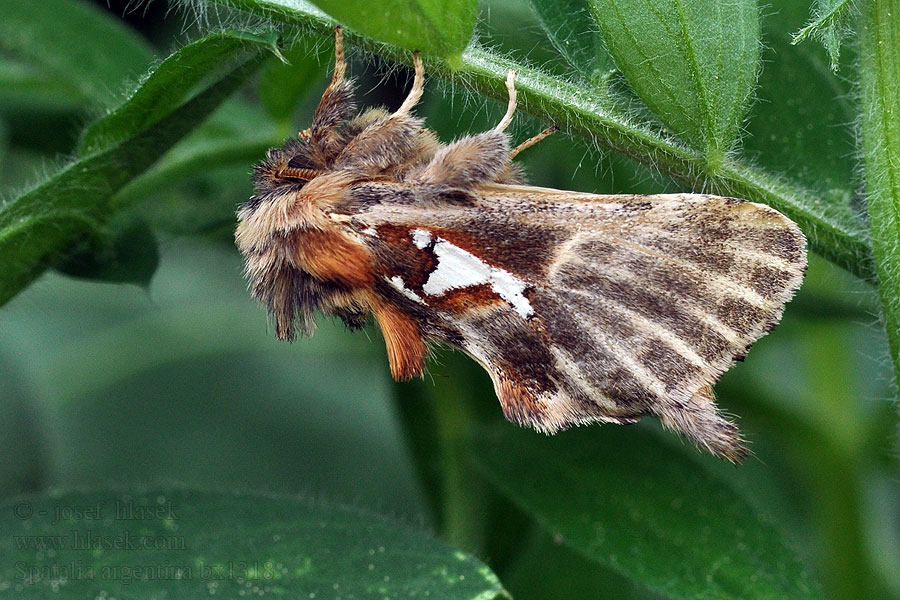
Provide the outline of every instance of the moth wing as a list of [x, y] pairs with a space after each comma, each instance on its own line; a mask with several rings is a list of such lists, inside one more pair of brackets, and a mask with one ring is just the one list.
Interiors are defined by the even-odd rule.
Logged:
[[[449, 206], [388, 211], [383, 217], [454, 245], [523, 283], [529, 312], [501, 294], [490, 301], [472, 302], [455, 311], [438, 310], [444, 299], [421, 294], [421, 299], [460, 334], [454, 342], [489, 371], [507, 418], [546, 432], [595, 421], [628, 423], [650, 413], [714, 453], [736, 461], [745, 454], [736, 427], [716, 411], [712, 383], [780, 320], [784, 305], [800, 285], [805, 267], [805, 239], [794, 223], [770, 207], [734, 199], [695, 194], [636, 196], [598, 196], [531, 187], [494, 184], [480, 188], [471, 202]], [[463, 287], [444, 292], [458, 296], [468, 290]], [[440, 260], [434, 260], [431, 268], [440, 270]]]

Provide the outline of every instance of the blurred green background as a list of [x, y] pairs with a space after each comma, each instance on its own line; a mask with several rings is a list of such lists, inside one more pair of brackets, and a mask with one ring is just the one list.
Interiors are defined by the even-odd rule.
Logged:
[[[174, 481], [205, 487], [298, 493], [361, 506], [440, 530], [457, 544], [480, 553], [516, 597], [650, 597], [648, 593], [563, 548], [530, 524], [520, 538], [477, 540], [447, 532], [447, 515], [437, 511], [426, 473], [441, 470], [414, 451], [420, 431], [406, 427], [417, 406], [437, 400], [467, 407], [486, 421], [500, 420], [500, 408], [485, 376], [456, 354], [441, 352], [423, 383], [392, 384], [380, 335], [373, 327], [354, 335], [324, 318], [315, 336], [290, 345], [276, 342], [265, 313], [247, 294], [231, 238], [234, 209], [252, 193], [249, 174], [254, 158], [199, 164], [178, 179], [144, 179], [122, 193], [141, 200], [121, 221], [150, 257], [136, 284], [105, 283], [49, 272], [0, 310], [0, 494], [11, 495], [54, 488]], [[813, 255], [806, 282], [779, 326], [716, 386], [721, 405], [737, 416], [755, 455], [737, 469], [704, 456], [698, 458], [780, 528], [832, 598], [900, 598], [900, 486], [897, 455], [897, 415], [890, 360], [872, 288]], [[789, 2], [765, 8], [764, 31], [768, 45], [760, 93], [747, 125], [745, 152], [763, 165], [771, 165], [821, 189], [853, 179], [852, 92], [840, 79], [819, 95], [821, 106], [802, 104], [798, 117], [828, 128], [820, 145], [813, 132], [802, 140], [802, 151], [771, 135], [765, 125], [789, 109], [770, 94], [805, 66], [793, 55], [775, 55], [770, 48], [806, 22], [808, 4]], [[71, 154], [80, 128], [95, 115], [96, 108], [48, 89], [6, 85], [0, 89], [0, 185], [7, 198]], [[247, 144], [249, 155], [305, 126], [326, 80], [330, 48], [324, 43], [317, 54], [304, 47], [290, 55], [292, 68], [272, 59], [253, 82], [222, 107], [201, 134], [224, 145], [239, 132], [253, 132], [260, 148]], [[521, 156], [532, 184], [585, 191], [644, 193], [679, 189], [646, 168], [558, 134]], [[483, 2], [478, 30], [482, 41], [518, 59], [562, 73], [567, 69], [549, 44], [526, 2]], [[432, 80], [420, 111], [444, 141], [492, 126], [504, 108]], [[126, 23], [162, 56], [197, 33], [197, 24], [161, 4], [98, 0], [95, 7]], [[410, 75], [370, 56], [355, 55], [350, 70], [359, 80], [360, 104], [398, 105]], [[267, 85], [291, 86], [286, 119], [275, 117], [283, 107], [264, 106], [258, 90]], [[14, 83], [28, 62], [1, 53], [5, 81]], [[533, 565], [579, 574], [553, 585], [541, 580]], [[520, 115], [514, 131], [520, 141], [543, 126]], [[804, 162], [801, 155], [824, 145], [830, 161]], [[503, 503], [498, 509], [525, 523], [517, 509]], [[590, 435], [603, 436], [610, 426], [590, 428]], [[806, 51], [827, 64], [821, 48]]]

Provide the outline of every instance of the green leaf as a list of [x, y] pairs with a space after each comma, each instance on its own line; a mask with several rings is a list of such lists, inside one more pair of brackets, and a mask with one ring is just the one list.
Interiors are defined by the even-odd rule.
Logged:
[[299, 102], [307, 97], [313, 88], [327, 81], [326, 68], [330, 61], [328, 57], [334, 53], [317, 51], [311, 44], [299, 43], [282, 52], [285, 62], [270, 60], [261, 74], [259, 86], [260, 99], [268, 115], [278, 123], [287, 127], [293, 125], [292, 119]]
[[787, 177], [821, 193], [831, 204], [849, 206], [849, 199], [853, 197], [856, 180], [853, 137], [845, 126], [854, 120], [856, 111], [849, 98], [853, 96], [849, 85], [845, 85], [830, 74], [820, 53], [810, 46], [792, 46], [784, 32], [770, 26], [771, 17], [766, 24], [767, 34], [767, 45], [763, 55], [763, 68], [743, 143], [743, 153], [771, 171], [784, 173]]
[[604, 46], [595, 21], [586, 0], [531, 0], [531, 4], [543, 28], [554, 47], [584, 79], [594, 85], [599, 85], [612, 67], [612, 62]]
[[83, 99], [107, 104], [114, 99], [123, 82], [135, 80], [153, 59], [154, 53], [150, 46], [119, 20], [89, 3], [72, 0], [42, 0], [38, 2], [0, 2], [0, 46], [34, 66], [39, 67], [58, 84], [67, 86], [69, 94], [74, 94]]
[[[0, 53], [0, 118], [7, 122], [11, 144], [20, 148], [29, 148], [50, 156], [60, 153], [70, 154], [78, 133], [78, 129], [85, 121], [86, 113], [94, 104], [77, 93], [65, 82], [51, 75], [46, 70]], [[14, 182], [19, 179], [34, 180], [28, 172], [1, 178], [4, 186], [12, 182], [12, 189], [20, 184]]]
[[[110, 201], [113, 207], [136, 204], [147, 198], [137, 209], [155, 228], [181, 235], [204, 233], [221, 229], [232, 230], [236, 206], [252, 194], [252, 180], [247, 174], [248, 166], [260, 160], [267, 150], [282, 143], [281, 138], [259, 108], [234, 97], [222, 105], [213, 115], [177, 144], [149, 169], [122, 188]], [[233, 230], [227, 236], [232, 239]]]
[[275, 37], [260, 37], [242, 33], [223, 32], [208, 35], [202, 43], [190, 44], [180, 49], [165, 60], [165, 68], [157, 69], [132, 96], [108, 115], [88, 128], [82, 136], [79, 147], [79, 154], [83, 156], [101, 151], [121, 142], [146, 129], [171, 112], [199, 89], [203, 89], [221, 77], [220, 67], [251, 44], [261, 47], [274, 47]]
[[313, 0], [315, 4], [342, 23], [366, 35], [390, 44], [412, 51], [418, 50], [425, 54], [457, 61], [468, 44], [473, 32], [477, 10], [477, 0], [381, 0], [377, 2], [347, 2], [343, 0]]
[[[0, 304], [5, 303], [40, 273], [59, 254], [79, 241], [82, 236], [103, 235], [104, 222], [110, 217], [108, 204], [111, 195], [150, 166], [167, 150], [225, 100], [260, 63], [259, 44], [249, 40], [234, 47], [227, 63], [215, 66], [220, 79], [209, 83], [209, 87], [179, 107], [172, 105], [168, 96], [159, 100], [170, 106], [170, 112], [145, 129], [135, 131], [128, 122], [121, 125], [130, 132], [126, 137], [112, 131], [119, 141], [101, 151], [85, 156], [64, 168], [39, 185], [0, 207]], [[166, 60], [146, 81], [155, 96], [154, 78], [159, 77], [171, 82], [168, 71], [173, 68], [171, 60]], [[196, 46], [211, 44], [218, 47], [222, 36], [213, 36], [196, 42]], [[141, 105], [142, 86], [124, 106]], [[184, 97], [177, 81], [173, 81], [171, 97]], [[193, 88], [193, 81], [186, 77], [184, 84]], [[111, 116], [118, 119], [116, 110]]]
[[[577, 599], [642, 600], [664, 600], [666, 597], [651, 592], [645, 587], [583, 556], [543, 531], [530, 531], [511, 568], [501, 571], [505, 588], [517, 599], [564, 600]], [[511, 508], [511, 512], [520, 512]]]
[[0, 56], [0, 98], [4, 103], [12, 99], [24, 99], [31, 102], [38, 101], [49, 105], [70, 108], [79, 108], [85, 104], [83, 100], [72, 94], [72, 90], [65, 83], [60, 81], [39, 68], [17, 59], [13, 60], [6, 56]]
[[888, 0], [871, 0], [862, 10], [859, 22], [860, 47], [859, 45], [862, 121], [862, 153], [864, 161], [868, 212], [879, 284], [878, 288], [896, 379], [900, 378], [900, 250], [900, 131], [900, 28], [896, 2]]
[[131, 220], [111, 225], [112, 231], [106, 239], [91, 240], [69, 252], [60, 264], [56, 265], [57, 270], [72, 276], [92, 280], [121, 283], [132, 283], [147, 288], [159, 264], [159, 254], [157, 242], [152, 230], [147, 223], [141, 220]]
[[92, 597], [141, 598], [181, 598], [259, 596], [290, 598], [416, 598], [489, 600], [508, 597], [495, 576], [481, 562], [420, 531], [361, 510], [290, 497], [218, 493], [175, 489], [145, 489], [128, 491], [68, 492], [6, 501], [0, 510], [4, 534], [0, 550], [0, 581], [16, 590], [17, 598], [81, 598]]
[[595, 561], [672, 598], [721, 600], [794, 599], [820, 598], [807, 573], [778, 531], [732, 490], [686, 455], [688, 451], [669, 443], [641, 427], [591, 427], [549, 437], [505, 426], [483, 432], [473, 440], [470, 457], [498, 489], [563, 543]]
[[[551, 76], [540, 70], [505, 59], [486, 49], [471, 45], [462, 56], [462, 67], [449, 61], [432, 60], [428, 62], [429, 73], [487, 97], [506, 103], [507, 93], [504, 83], [507, 69], [517, 70], [518, 111], [558, 125], [564, 132], [588, 138], [647, 165], [688, 187], [716, 194], [737, 197], [773, 206], [797, 222], [806, 234], [813, 250], [862, 278], [874, 280], [871, 246], [864, 223], [843, 206], [823, 201], [820, 196], [788, 180], [780, 173], [765, 170], [738, 156], [729, 155], [718, 165], [712, 164], [707, 154], [684, 145], [653, 123], [645, 123], [635, 117], [632, 110], [596, 87], [586, 88]], [[269, 0], [207, 0], [212, 3], [245, 10], [255, 15], [283, 23], [292, 28], [331, 38], [331, 22], [316, 11]], [[345, 41], [395, 61], [410, 64], [410, 52], [346, 31]]]
[[839, 67], [840, 51], [840, 45], [848, 30], [847, 21], [852, 12], [853, 0], [817, 0], [811, 21], [793, 36], [792, 44], [798, 44], [812, 35], [819, 39], [827, 51], [831, 62], [832, 71], [837, 72]]
[[735, 143], [757, 75], [760, 51], [758, 10], [754, 0], [738, 0], [731, 2], [711, 0], [588, 0], [611, 56], [636, 93], [670, 131], [705, 153], [711, 163], [718, 164]]
[[[4, 119], [0, 118], [0, 173], [2, 173], [2, 168], [6, 161], [7, 155], [9, 148], [9, 133], [7, 125]], [[2, 191], [2, 187], [0, 187], [0, 191]]]

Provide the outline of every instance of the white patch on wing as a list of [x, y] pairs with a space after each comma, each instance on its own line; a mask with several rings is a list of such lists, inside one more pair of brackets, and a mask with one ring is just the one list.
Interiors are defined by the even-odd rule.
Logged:
[[[450, 290], [484, 284], [490, 284], [492, 291], [508, 302], [517, 313], [525, 319], [535, 313], [528, 299], [522, 294], [528, 285], [516, 276], [502, 269], [489, 265], [476, 256], [454, 245], [442, 238], [437, 238], [434, 249], [437, 266], [423, 286], [426, 295], [439, 296]], [[418, 245], [426, 236], [415, 237], [421, 232], [427, 235], [430, 244], [431, 234], [422, 230], [414, 230], [413, 235], [414, 242], [420, 249], [428, 245]]]
[[410, 299], [421, 304], [425, 304], [425, 301], [413, 291], [407, 288], [404, 281], [398, 274], [390, 278], [385, 277], [384, 279], [393, 287], [405, 296]]
[[378, 237], [376, 228], [370, 227], [363, 230], [362, 231], [363, 234], [374, 237]]
[[419, 248], [423, 249], [430, 245], [432, 237], [430, 232], [426, 230], [420, 229], [416, 229], [412, 231], [412, 237], [414, 245]]
[[488, 283], [491, 275], [491, 267], [476, 256], [448, 242], [439, 237], [434, 248], [434, 252], [437, 263], [436, 269], [432, 272], [423, 287], [423, 291], [429, 295], [439, 296], [452, 289], [466, 287]]
[[527, 284], [510, 273], [502, 269], [492, 267], [491, 272], [491, 280], [492, 290], [505, 300], [525, 319], [533, 313], [533, 310], [528, 300], [523, 294]]

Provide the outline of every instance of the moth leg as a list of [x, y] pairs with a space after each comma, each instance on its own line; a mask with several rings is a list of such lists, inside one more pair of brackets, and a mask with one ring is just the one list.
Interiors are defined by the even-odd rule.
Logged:
[[512, 150], [509, 155], [510, 160], [514, 158], [518, 154], [524, 150], [536, 144], [555, 132], [560, 131], [556, 124], [545, 129], [538, 134], [521, 143]]
[[[522, 172], [515, 163], [510, 162], [505, 170], [498, 174], [494, 181], [504, 184], [524, 184], [524, 178]], [[554, 125], [545, 129], [538, 134], [521, 143], [510, 152], [508, 157], [510, 161], [518, 155], [522, 151], [536, 144], [560, 129]]]
[[517, 105], [517, 93], [514, 84], [516, 75], [516, 71], [510, 68], [507, 73], [506, 81], [506, 85], [508, 92], [508, 107], [505, 115], [494, 129], [494, 131], [503, 132], [510, 124]]
[[338, 25], [335, 29], [335, 64], [331, 81], [323, 93], [314, 114], [312, 124], [309, 129], [299, 132], [299, 137], [327, 146], [336, 140], [336, 126], [348, 118], [354, 107], [351, 97], [353, 89], [352, 83], [345, 78], [346, 64], [343, 44], [342, 27]]
[[418, 51], [413, 53], [414, 80], [411, 88], [405, 100], [393, 115], [395, 117], [408, 114], [421, 98], [424, 87], [424, 66]]
[[420, 330], [416, 322], [402, 311], [390, 304], [376, 301], [373, 305], [373, 313], [385, 340], [392, 377], [399, 382], [420, 376], [424, 373], [424, 361], [426, 349]]
[[428, 141], [422, 137], [422, 121], [409, 113], [422, 96], [424, 83], [424, 65], [417, 51], [413, 56], [415, 75], [413, 84], [407, 97], [397, 111], [381, 119], [374, 118], [359, 134], [342, 149], [332, 165], [336, 169], [355, 169], [374, 175], [402, 164], [412, 155], [429, 146]]
[[513, 69], [507, 72], [506, 85], [509, 95], [507, 112], [495, 128], [486, 132], [458, 140], [437, 151], [431, 161], [423, 168], [410, 174], [411, 183], [423, 185], [444, 185], [464, 190], [473, 188], [485, 182], [504, 181], [521, 181], [520, 177], [516, 171], [510, 169], [510, 158], [523, 149], [538, 142], [553, 131], [548, 130], [527, 141], [511, 153], [509, 149], [509, 138], [504, 131], [510, 124], [516, 108], [517, 95], [514, 84], [516, 73]]
[[425, 185], [432, 184], [445, 185], [461, 189], [471, 189], [482, 183], [495, 180], [507, 171], [510, 157], [508, 136], [504, 132], [510, 123], [516, 107], [516, 93], [514, 85], [515, 71], [511, 69], [507, 73], [506, 85], [509, 92], [509, 100], [506, 114], [495, 128], [484, 133], [460, 139], [438, 150], [433, 158], [424, 168], [413, 173], [410, 179], [413, 183]]
[[333, 87], [337, 85], [344, 77], [346, 69], [346, 63], [344, 51], [342, 31], [342, 26], [339, 25], [335, 27], [335, 65], [330, 86]]

